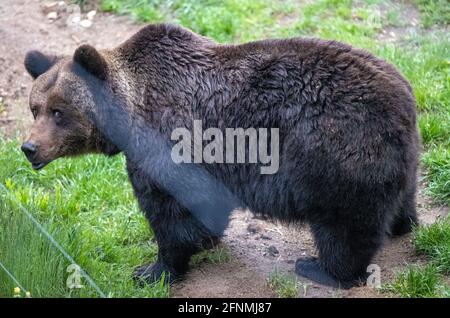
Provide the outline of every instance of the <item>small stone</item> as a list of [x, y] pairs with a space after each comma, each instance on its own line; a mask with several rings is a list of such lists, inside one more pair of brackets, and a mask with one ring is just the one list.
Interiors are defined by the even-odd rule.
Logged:
[[76, 44], [80, 44], [82, 41], [75, 35], [71, 35], [71, 37], [74, 41]]
[[70, 24], [74, 25], [79, 23], [81, 19], [79, 15], [74, 15], [70, 20]]
[[58, 3], [56, 2], [47, 2], [49, 3], [44, 3], [41, 7], [42, 12], [46, 15], [47, 15], [52, 12], [58, 9]]
[[49, 12], [46, 17], [47, 17], [48, 20], [53, 21], [57, 19], [58, 17], [58, 13], [55, 11], [51, 11], [53, 12]]
[[67, 12], [67, 6], [65, 2], [63, 1], [59, 1], [58, 4], [57, 10], [59, 14], [63, 14]]
[[278, 249], [274, 246], [272, 245], [267, 248], [267, 252], [269, 255], [274, 257], [278, 255], [279, 253]]
[[88, 20], [84, 19], [86, 20], [82, 20], [79, 22], [80, 26], [85, 27], [83, 28], [88, 28], [92, 26], [92, 21]]
[[262, 230], [261, 226], [257, 225], [259, 224], [254, 223], [250, 223], [247, 228], [247, 231], [250, 233], [254, 234], [261, 231]]
[[87, 19], [92, 21], [94, 18], [96, 14], [96, 11], [94, 10], [89, 11], [86, 15]]
[[260, 238], [266, 240], [271, 240], [272, 238], [266, 234], [262, 234], [261, 233]]

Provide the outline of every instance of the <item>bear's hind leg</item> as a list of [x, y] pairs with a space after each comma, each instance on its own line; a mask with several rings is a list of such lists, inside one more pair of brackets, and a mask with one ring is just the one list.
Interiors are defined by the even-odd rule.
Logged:
[[411, 232], [413, 227], [418, 224], [418, 220], [417, 216], [415, 194], [416, 192], [415, 179], [412, 184], [404, 196], [400, 207], [399, 214], [395, 215], [390, 228], [390, 235], [395, 237], [396, 236], [401, 236]]
[[298, 259], [295, 265], [295, 270], [298, 275], [305, 277], [317, 283], [333, 287], [347, 289], [360, 284], [367, 278], [367, 267], [381, 244], [384, 234], [382, 224], [378, 225], [365, 223], [363, 226], [359, 226], [354, 222], [347, 220], [347, 222], [338, 223], [334, 222], [323, 224], [316, 223], [311, 225], [311, 227], [319, 254], [318, 258], [311, 257]]

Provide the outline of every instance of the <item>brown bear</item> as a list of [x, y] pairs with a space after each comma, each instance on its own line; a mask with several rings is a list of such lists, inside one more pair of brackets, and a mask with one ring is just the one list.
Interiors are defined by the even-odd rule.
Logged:
[[[98, 50], [88, 45], [80, 46], [72, 56], [50, 56], [33, 50], [26, 55], [25, 67], [35, 80], [30, 97], [30, 107], [35, 120], [30, 137], [21, 147], [34, 169], [40, 169], [56, 158], [87, 153], [117, 154], [124, 151], [130, 180], [141, 207], [154, 230], [159, 249], [157, 263], [137, 268], [135, 275], [149, 282], [160, 279], [165, 271], [170, 281], [182, 277], [193, 254], [219, 240], [231, 209], [242, 207], [264, 216], [289, 222], [307, 222], [314, 236], [319, 256], [298, 259], [295, 266], [296, 273], [319, 283], [348, 288], [365, 280], [367, 267], [387, 236], [407, 233], [416, 222], [415, 198], [419, 140], [416, 124], [415, 102], [410, 85], [393, 66], [369, 53], [338, 42], [304, 38], [265, 40], [239, 45], [221, 45], [178, 26], [162, 24], [146, 26], [123, 44], [111, 50]], [[175, 129], [182, 127], [194, 133], [194, 120], [201, 120], [202, 128], [216, 128], [223, 133], [229, 128], [276, 128], [278, 132], [279, 169], [273, 174], [261, 174], [260, 165], [249, 162], [174, 163], [166, 152], [176, 143], [171, 137]]]

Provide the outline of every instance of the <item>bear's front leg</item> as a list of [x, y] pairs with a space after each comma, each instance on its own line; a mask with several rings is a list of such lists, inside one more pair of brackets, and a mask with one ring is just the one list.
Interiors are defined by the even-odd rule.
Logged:
[[198, 221], [186, 210], [179, 205], [173, 198], [166, 196], [164, 199], [160, 200], [158, 206], [151, 204], [154, 208], [152, 213], [146, 211], [146, 215], [155, 234], [159, 249], [157, 262], [153, 264], [140, 266], [134, 271], [134, 277], [139, 281], [144, 281], [150, 283], [160, 280], [164, 273], [166, 281], [170, 283], [180, 278], [187, 272], [190, 259], [192, 255], [204, 249], [210, 248], [218, 244], [219, 238], [213, 235]]
[[140, 282], [145, 282], [152, 283], [160, 280], [165, 272], [165, 281], [170, 282], [180, 278], [187, 272], [190, 259], [192, 255], [204, 249], [210, 248], [218, 244], [220, 237], [214, 235], [173, 198], [172, 196], [161, 189], [154, 183], [140, 170], [130, 162], [127, 162], [129, 177], [140, 205], [154, 232], [157, 243], [159, 248], [157, 261], [153, 264], [145, 265], [139, 267], [134, 271], [134, 278]]

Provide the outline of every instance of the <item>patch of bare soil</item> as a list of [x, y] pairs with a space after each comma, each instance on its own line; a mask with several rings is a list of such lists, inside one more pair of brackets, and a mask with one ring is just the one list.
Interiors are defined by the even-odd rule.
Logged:
[[[79, 24], [67, 24], [68, 12], [59, 12], [55, 18], [54, 14], [49, 17], [43, 1], [31, 0], [1, 0], [0, 6], [0, 132], [10, 137], [15, 131], [25, 132], [32, 119], [28, 106], [28, 95], [31, 88], [32, 80], [23, 67], [24, 56], [29, 49], [34, 48], [49, 53], [70, 54], [82, 43], [88, 43], [100, 48], [114, 47], [137, 31], [141, 27], [124, 18], [97, 12], [90, 27], [84, 27]], [[202, 263], [195, 266], [184, 281], [172, 287], [173, 297], [276, 297], [275, 292], [268, 286], [268, 277], [275, 270], [293, 274], [294, 262], [300, 255], [315, 255], [314, 243], [307, 227], [291, 227], [258, 219], [246, 212], [236, 212], [233, 217], [223, 242], [230, 248], [232, 256], [229, 262], [221, 264], [212, 264]], [[380, 265], [382, 282], [392, 278], [395, 271], [401, 269], [407, 264], [422, 262], [421, 258], [415, 255], [409, 236], [400, 239], [388, 240], [373, 262]], [[313, 284], [305, 279], [298, 278], [302, 287], [299, 297], [387, 297], [368, 287], [360, 287], [344, 291]], [[438, 207], [420, 190], [418, 201], [418, 207], [421, 222], [427, 224], [448, 213], [448, 207]]]

